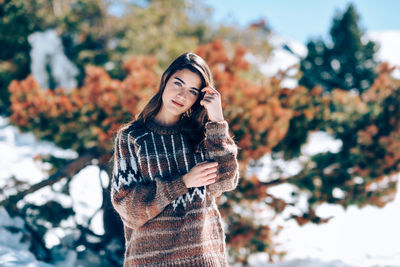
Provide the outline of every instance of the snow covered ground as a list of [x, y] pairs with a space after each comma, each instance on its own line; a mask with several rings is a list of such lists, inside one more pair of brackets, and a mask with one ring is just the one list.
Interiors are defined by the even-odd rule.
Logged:
[[[6, 211], [3, 207], [0, 207], [0, 266], [8, 267], [9, 266], [49, 267], [49, 264], [37, 261], [35, 257], [29, 250], [29, 242], [24, 242], [24, 221], [20, 218], [10, 218]], [[10, 231], [11, 228], [14, 231]]]
[[[302, 227], [297, 226], [294, 222], [286, 222], [286, 227], [279, 236], [279, 240], [288, 254], [285, 262], [273, 264], [267, 263], [264, 255], [253, 255], [252, 260], [253, 266], [295, 267], [300, 266], [318, 267], [383, 266], [400, 266], [400, 247], [397, 243], [400, 238], [400, 190], [394, 201], [381, 209], [370, 207], [360, 209], [353, 207], [344, 212], [342, 208], [332, 205], [323, 205], [316, 213], [322, 216], [336, 216], [329, 223], [322, 225], [316, 225], [308, 224]], [[48, 166], [34, 162], [33, 157], [37, 154], [44, 154], [49, 153], [70, 158], [76, 157], [74, 151], [62, 150], [47, 142], [37, 142], [32, 134], [20, 134], [15, 127], [8, 125], [7, 119], [0, 117], [0, 173], [0, 188], [4, 187], [7, 178], [13, 175], [32, 184], [41, 180], [47, 175], [43, 172]], [[9, 217], [5, 210], [0, 207], [0, 266], [16, 266], [45, 267], [54, 266], [36, 260], [34, 256], [29, 250], [24, 233], [21, 219]], [[71, 183], [72, 202], [64, 198], [61, 202], [66, 206], [71, 206], [78, 215], [79, 223], [85, 222], [87, 218], [95, 214], [101, 203], [101, 191], [100, 184], [109, 182], [106, 173], [100, 173], [97, 167], [89, 166], [74, 177]], [[400, 32], [385, 32], [371, 33], [371, 38], [381, 43], [381, 50], [378, 54], [379, 58], [400, 66], [400, 57], [398, 49], [400, 42]], [[329, 149], [334, 150], [341, 144], [328, 138], [324, 133], [316, 133], [311, 136], [310, 144], [304, 148], [304, 153], [315, 153], [322, 149]], [[44, 188], [26, 199], [38, 204], [50, 199], [58, 199], [62, 198], [49, 188]], [[294, 58], [284, 59], [285, 51], [278, 52], [270, 64], [274, 67], [267, 71], [273, 72], [293, 64]], [[46, 236], [46, 244], [50, 247], [63, 241], [66, 234], [58, 228]], [[291, 190], [290, 185], [281, 185], [270, 189], [270, 193], [284, 197]], [[100, 235], [104, 230], [101, 224], [101, 214], [97, 213], [90, 228]], [[73, 266], [74, 253], [67, 262], [58, 262], [58, 266]], [[289, 46], [294, 50], [301, 51], [301, 45], [294, 43]], [[82, 192], [82, 188], [90, 188], [91, 190]], [[321, 147], [322, 142], [327, 146]], [[268, 167], [261, 171], [268, 171]]]

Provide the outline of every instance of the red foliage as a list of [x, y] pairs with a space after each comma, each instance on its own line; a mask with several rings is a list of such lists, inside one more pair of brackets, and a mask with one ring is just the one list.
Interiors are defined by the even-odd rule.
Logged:
[[41, 138], [51, 140], [63, 147], [76, 149], [82, 151], [92, 146], [96, 146], [105, 151], [112, 151], [112, 138], [122, 122], [127, 122], [139, 112], [139, 105], [153, 92], [157, 85], [157, 76], [154, 70], [156, 63], [155, 59], [151, 57], [132, 57], [122, 66], [128, 73], [127, 78], [122, 81], [111, 79], [103, 68], [92, 66], [86, 68], [86, 76], [83, 86], [68, 92], [61, 87], [54, 90], [42, 90], [38, 84], [31, 75], [23, 81], [13, 81], [9, 86], [12, 114], [9, 119], [24, 130], [31, 130]]
[[280, 87], [272, 84], [257, 85], [241, 77], [240, 73], [249, 69], [249, 63], [244, 58], [247, 51], [245, 47], [241, 46], [237, 46], [234, 52], [232, 59], [229, 58], [223, 44], [219, 39], [211, 43], [200, 46], [196, 53], [205, 59], [209, 64], [214, 76], [216, 88], [221, 92], [224, 114], [230, 123], [232, 131], [239, 142], [238, 145], [241, 149], [240, 159], [245, 163], [250, 159], [258, 159], [267, 153], [284, 138], [287, 132], [290, 120], [293, 115], [291, 110], [282, 106], [279, 99], [279, 93]]

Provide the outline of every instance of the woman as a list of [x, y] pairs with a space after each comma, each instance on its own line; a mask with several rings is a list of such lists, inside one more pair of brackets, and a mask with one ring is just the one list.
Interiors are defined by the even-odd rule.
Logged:
[[193, 53], [185, 53], [177, 58], [166, 70], [162, 76], [159, 90], [147, 104], [137, 118], [120, 129], [115, 139], [114, 162], [111, 197], [113, 205], [123, 221], [125, 236], [125, 253], [124, 266], [227, 266], [227, 258], [224, 231], [215, 198], [224, 192], [234, 190], [238, 183], [239, 175], [237, 157], [237, 147], [229, 134], [228, 124], [224, 119], [221, 106], [221, 97], [218, 91], [213, 88], [213, 80], [209, 68], [202, 58]]

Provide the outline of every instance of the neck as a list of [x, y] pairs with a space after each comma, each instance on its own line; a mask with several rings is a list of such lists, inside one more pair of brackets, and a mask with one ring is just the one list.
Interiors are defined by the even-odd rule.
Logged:
[[146, 127], [152, 131], [158, 134], [176, 134], [180, 132], [181, 132], [181, 127], [180, 123], [176, 123], [172, 125], [167, 125], [159, 122], [153, 118], [149, 118], [145, 123]]
[[166, 115], [164, 111], [163, 113], [161, 109], [154, 118], [155, 121], [161, 124], [166, 126], [170, 126], [174, 125], [180, 120], [180, 116]]

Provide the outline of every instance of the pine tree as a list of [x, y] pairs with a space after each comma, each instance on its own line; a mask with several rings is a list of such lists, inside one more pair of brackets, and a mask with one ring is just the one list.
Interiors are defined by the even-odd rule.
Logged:
[[363, 33], [359, 25], [359, 16], [356, 11], [354, 5], [350, 4], [344, 14], [337, 14], [333, 20], [332, 26], [330, 32], [332, 43], [325, 43], [322, 39], [312, 40], [307, 43], [308, 55], [300, 62], [300, 68], [304, 76], [300, 79], [299, 83], [311, 89], [316, 85], [321, 85], [326, 91], [330, 91], [335, 88], [340, 88], [346, 90], [355, 90], [361, 93], [371, 86], [376, 75], [375, 71], [377, 63], [374, 59], [374, 54], [378, 46], [372, 41], [362, 42]]

